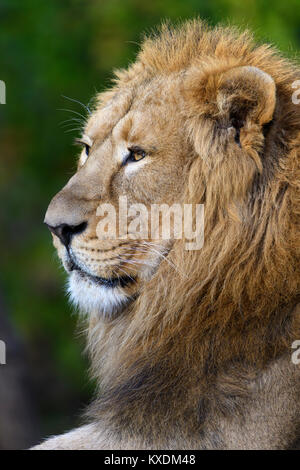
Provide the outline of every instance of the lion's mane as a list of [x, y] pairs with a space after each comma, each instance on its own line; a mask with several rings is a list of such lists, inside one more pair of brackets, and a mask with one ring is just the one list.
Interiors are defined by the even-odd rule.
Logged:
[[[194, 99], [198, 92], [200, 103], [207, 90], [195, 89], [182, 97], [191, 116], [187, 121], [187, 131], [201, 157], [193, 160], [186, 183], [186, 201], [205, 204], [205, 242], [201, 251], [185, 251], [182, 240], [176, 240], [166, 260], [161, 263], [155, 275], [132, 305], [120, 316], [112, 320], [92, 319], [89, 330], [89, 344], [94, 374], [99, 380], [101, 395], [90, 409], [90, 415], [105, 417], [108, 426], [118, 432], [128, 425], [150, 442], [156, 435], [159, 442], [165, 442], [166, 429], [179, 428], [182, 420], [190, 420], [190, 426], [183, 426], [180, 432], [193, 434], [198, 426], [193, 409], [197, 408], [199, 417], [204, 409], [215, 407], [221, 412], [238, 411], [241, 401], [247, 393], [242, 384], [265, 367], [273, 360], [290, 350], [292, 341], [299, 338], [299, 317], [292, 313], [300, 292], [299, 259], [300, 171], [300, 107], [292, 103], [292, 84], [299, 76], [299, 69], [270, 46], [257, 46], [250, 35], [228, 28], [209, 29], [203, 22], [192, 21], [174, 30], [165, 25], [159, 34], [145, 40], [137, 61], [128, 70], [117, 72], [117, 85], [121, 87], [141, 74], [150, 77], [178, 72], [184, 72], [207, 56], [205, 72], [208, 77], [231, 64], [256, 66], [271, 75], [276, 84], [277, 103], [272, 126], [266, 126], [263, 151], [253, 149], [251, 132], [249, 139], [254, 164], [258, 170], [249, 187], [248, 170], [237, 158], [222, 158], [223, 149], [208, 147], [214, 145], [208, 136], [205, 143], [199, 141], [197, 121], [191, 117], [198, 110]], [[219, 156], [213, 165], [205, 165], [205, 156], [212, 153]], [[236, 363], [243, 365], [234, 373]], [[231, 370], [231, 382], [225, 379]]]

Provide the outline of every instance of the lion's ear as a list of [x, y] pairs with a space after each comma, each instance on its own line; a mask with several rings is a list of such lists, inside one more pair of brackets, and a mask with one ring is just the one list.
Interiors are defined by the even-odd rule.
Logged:
[[217, 105], [221, 115], [225, 115], [234, 127], [241, 128], [249, 120], [261, 125], [265, 124], [272, 120], [276, 102], [276, 88], [275, 83], [271, 76], [257, 67], [249, 66], [235, 67], [223, 73], [219, 77], [217, 91]]

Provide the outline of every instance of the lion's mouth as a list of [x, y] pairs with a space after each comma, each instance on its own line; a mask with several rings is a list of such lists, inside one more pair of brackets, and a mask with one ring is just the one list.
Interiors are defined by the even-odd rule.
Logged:
[[78, 265], [74, 260], [69, 253], [67, 264], [68, 271], [76, 271], [84, 278], [88, 279], [94, 283], [108, 288], [122, 287], [123, 288], [130, 284], [136, 283], [136, 279], [133, 277], [128, 275], [124, 275], [116, 277], [105, 278], [100, 276], [92, 275], [80, 267]]

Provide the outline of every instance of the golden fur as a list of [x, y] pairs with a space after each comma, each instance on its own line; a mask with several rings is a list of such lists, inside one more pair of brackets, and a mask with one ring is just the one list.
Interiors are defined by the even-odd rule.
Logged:
[[[99, 382], [101, 392], [89, 411], [97, 438], [86, 435], [80, 442], [52, 443], [53, 447], [74, 448], [86, 441], [86, 448], [286, 448], [296, 440], [299, 427], [299, 367], [291, 363], [291, 343], [300, 337], [298, 301], [300, 292], [299, 259], [300, 171], [300, 107], [292, 103], [292, 84], [300, 75], [300, 69], [267, 45], [256, 46], [249, 34], [222, 27], [211, 29], [196, 19], [175, 29], [164, 26], [158, 35], [145, 40], [135, 63], [127, 70], [118, 71], [114, 87], [99, 96], [97, 106], [84, 131], [98, 144], [102, 154], [79, 163], [79, 171], [52, 202], [45, 221], [52, 226], [66, 222], [73, 225], [89, 220], [88, 229], [74, 238], [74, 251], [116, 251], [121, 258], [124, 254], [121, 244], [96, 240], [95, 233], [96, 220], [95, 211], [100, 199], [115, 204], [119, 194], [126, 194], [131, 202], [186, 202], [205, 205], [205, 242], [201, 251], [185, 251], [182, 240], [173, 240], [166, 259], [160, 254], [157, 259], [150, 250], [138, 251], [139, 244], [131, 244], [132, 256], [151, 265], [153, 269], [144, 273], [132, 271], [132, 266], [124, 261], [123, 270], [138, 277], [136, 284], [123, 290], [135, 298], [115, 314], [108, 316], [90, 312], [88, 345], [92, 361], [92, 372]], [[120, 138], [138, 142], [154, 149], [152, 159], [129, 182], [107, 161]], [[105, 258], [91, 260], [87, 255], [83, 260], [95, 274], [104, 276], [111, 272]], [[105, 153], [105, 165], [101, 162], [101, 194], [94, 189], [100, 185], [97, 170]], [[61, 243], [54, 237], [61, 257], [65, 256]], [[136, 122], [142, 115], [142, 129]]]

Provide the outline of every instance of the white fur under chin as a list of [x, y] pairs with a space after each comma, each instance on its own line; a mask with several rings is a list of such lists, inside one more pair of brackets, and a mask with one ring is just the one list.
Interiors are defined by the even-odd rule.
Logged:
[[113, 288], [102, 286], [88, 279], [84, 278], [81, 274], [76, 271], [70, 273], [68, 281], [67, 289], [71, 302], [82, 312], [90, 315], [92, 314], [99, 313], [99, 315], [110, 316], [121, 310], [124, 305], [129, 301], [130, 297], [124, 293], [120, 287], [113, 287]]

